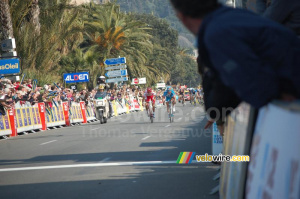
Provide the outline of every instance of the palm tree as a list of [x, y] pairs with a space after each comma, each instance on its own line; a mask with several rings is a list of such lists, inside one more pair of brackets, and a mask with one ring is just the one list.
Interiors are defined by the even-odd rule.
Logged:
[[35, 32], [38, 37], [40, 34], [40, 29], [41, 27], [39, 19], [40, 9], [38, 4], [39, 2], [39, 0], [32, 0], [32, 3], [30, 11], [31, 17], [31, 22], [35, 28]]
[[11, 17], [10, 13], [10, 9], [8, 0], [2, 0], [0, 4], [0, 18], [1, 30], [2, 39], [14, 38], [13, 37], [13, 29]]
[[[124, 15], [120, 12], [120, 8], [114, 4], [108, 4], [100, 6], [92, 4], [89, 13], [85, 18], [85, 41], [82, 45], [86, 53], [93, 56], [103, 69], [105, 59], [114, 57], [123, 56], [127, 58], [128, 71], [131, 76], [137, 76], [141, 75], [147, 71], [145, 64], [147, 60], [146, 52], [150, 53], [152, 50], [152, 45], [149, 40], [151, 36], [145, 31], [148, 27], [144, 23], [133, 21], [127, 21]], [[103, 74], [104, 70], [99, 70], [98, 74]]]

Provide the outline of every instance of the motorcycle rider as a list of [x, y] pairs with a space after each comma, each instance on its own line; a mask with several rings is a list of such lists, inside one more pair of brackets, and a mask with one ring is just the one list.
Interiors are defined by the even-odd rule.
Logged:
[[104, 76], [101, 76], [97, 78], [97, 85], [100, 86], [100, 85], [104, 86], [104, 90], [108, 91], [107, 90], [111, 87], [106, 83], [106, 80]]
[[105, 91], [104, 90], [104, 86], [103, 85], [99, 85], [98, 88], [97, 92], [95, 96], [95, 99], [102, 98], [103, 99], [107, 96], [107, 92]]
[[[101, 76], [97, 78], [97, 82], [98, 88], [99, 90], [99, 87], [103, 88], [103, 93], [105, 89], [106, 95], [108, 95], [107, 91], [110, 87], [106, 82], [105, 76]], [[112, 117], [112, 109], [113, 111], [111, 101], [109, 99], [109, 116]]]

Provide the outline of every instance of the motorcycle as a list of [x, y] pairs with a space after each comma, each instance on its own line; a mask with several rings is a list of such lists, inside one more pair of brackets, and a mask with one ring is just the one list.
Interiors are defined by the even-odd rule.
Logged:
[[107, 121], [109, 117], [109, 103], [107, 98], [98, 98], [94, 100], [94, 103], [96, 111], [96, 118], [101, 121], [100, 122], [101, 124], [106, 123], [107, 123]]

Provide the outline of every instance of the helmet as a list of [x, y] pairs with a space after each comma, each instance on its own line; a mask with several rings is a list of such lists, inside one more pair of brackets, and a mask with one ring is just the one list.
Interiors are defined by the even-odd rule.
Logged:
[[147, 93], [151, 93], [152, 92], [152, 88], [148, 87], [150, 88], [147, 88]]
[[105, 79], [105, 76], [100, 76], [99, 78], [101, 79]]
[[173, 90], [171, 86], [168, 86], [167, 89], [168, 93], [169, 92]]

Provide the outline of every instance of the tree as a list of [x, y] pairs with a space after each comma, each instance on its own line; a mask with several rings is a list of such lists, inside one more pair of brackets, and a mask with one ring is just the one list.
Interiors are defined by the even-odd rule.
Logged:
[[13, 29], [11, 17], [10, 13], [10, 9], [8, 0], [2, 0], [0, 4], [0, 17], [1, 31], [2, 39], [14, 38], [13, 37]]
[[132, 76], [139, 76], [143, 75], [147, 72], [147, 68], [145, 65], [147, 58], [146, 53], [152, 51], [152, 45], [149, 41], [151, 37], [145, 30], [149, 28], [143, 23], [135, 21], [128, 21], [123, 13], [120, 12], [119, 6], [113, 4], [97, 5], [91, 4], [88, 14], [86, 15], [84, 24], [85, 28], [85, 42], [83, 42], [81, 46], [86, 54], [88, 54], [90, 58], [93, 58], [99, 65], [98, 75], [93, 78], [95, 78], [99, 75], [103, 75], [104, 71], [104, 59], [122, 56], [126, 57], [129, 75]]

